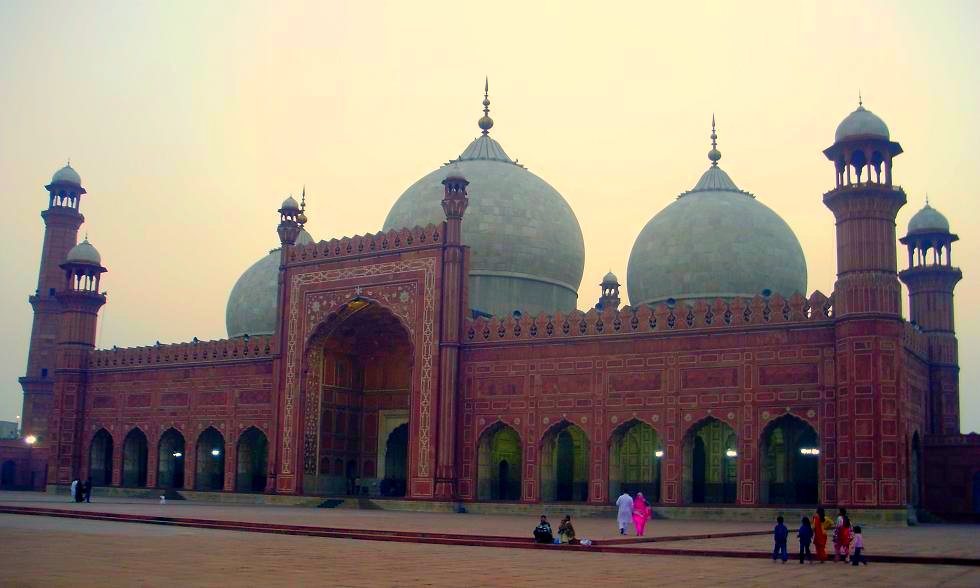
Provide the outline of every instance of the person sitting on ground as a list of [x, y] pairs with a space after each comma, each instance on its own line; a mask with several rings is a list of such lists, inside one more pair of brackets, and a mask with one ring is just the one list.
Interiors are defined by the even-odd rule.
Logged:
[[564, 544], [578, 544], [578, 539], [576, 538], [575, 531], [570, 519], [571, 519], [570, 515], [566, 515], [561, 522], [558, 531], [559, 541]]
[[533, 533], [535, 541], [538, 543], [552, 544], [554, 540], [551, 526], [545, 515], [542, 515], [539, 523], [535, 528]]

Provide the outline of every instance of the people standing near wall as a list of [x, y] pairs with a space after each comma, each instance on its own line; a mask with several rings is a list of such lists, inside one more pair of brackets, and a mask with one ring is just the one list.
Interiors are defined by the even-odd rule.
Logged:
[[81, 502], [81, 497], [80, 499], [79, 493], [81, 490], [79, 481], [76, 477], [72, 482], [70, 486], [70, 492], [72, 500], [76, 502]]
[[646, 521], [650, 518], [651, 514], [642, 492], [638, 492], [636, 497], [633, 502], [633, 507], [632, 518], [636, 531], [637, 536], [643, 536]]
[[90, 477], [83, 483], [83, 490], [84, 498], [86, 503], [91, 503], [92, 481]]
[[833, 527], [833, 523], [826, 515], [823, 507], [818, 507], [813, 517], [812, 526], [814, 534], [813, 540], [818, 562], [825, 563], [827, 559], [826, 547], [828, 539], [827, 531]]
[[789, 529], [784, 525], [784, 516], [778, 516], [776, 525], [773, 531], [774, 547], [772, 557], [774, 563], [781, 558], [784, 565], [788, 559], [788, 548], [787, 546]]
[[616, 505], [618, 508], [618, 523], [620, 535], [625, 535], [628, 526], [633, 515], [633, 498], [625, 491], [617, 498]]

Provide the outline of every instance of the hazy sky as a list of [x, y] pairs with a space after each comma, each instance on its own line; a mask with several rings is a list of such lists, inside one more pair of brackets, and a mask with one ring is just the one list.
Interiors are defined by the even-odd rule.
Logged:
[[226, 296], [240, 273], [277, 243], [275, 210], [286, 195], [307, 186], [309, 230], [317, 239], [376, 232], [395, 199], [417, 179], [457, 155], [478, 133], [484, 75], [490, 76], [494, 139], [562, 193], [578, 216], [587, 245], [580, 309], [595, 303], [601, 278], [610, 268], [624, 280], [631, 244], [648, 219], [696, 182], [707, 165], [711, 113], [717, 113], [721, 166], [743, 187], [786, 219], [802, 243], [809, 269], [808, 289], [831, 293], [835, 276], [834, 219], [820, 197], [834, 185], [833, 167], [820, 152], [832, 143], [837, 123], [855, 108], [859, 88], [869, 109], [882, 116], [906, 152], [895, 162], [895, 181], [905, 187], [910, 202], [898, 215], [900, 234], [927, 194], [961, 237], [952, 256], [966, 276], [955, 291], [964, 430], [980, 429], [980, 261], [974, 235], [980, 235], [980, 165], [976, 163], [980, 96], [980, 4], [973, 2], [843, 2], [713, 3], [690, 9], [681, 3], [461, 2], [56, 2], [8, 0], [0, 4], [0, 183], [6, 211], [0, 256], [0, 327], [5, 351], [0, 358], [0, 420], [19, 415], [31, 317], [27, 296], [35, 290], [47, 195], [42, 187], [69, 156], [88, 191], [81, 204], [87, 231], [110, 271], [102, 283], [110, 298], [101, 315], [100, 347], [223, 338]]

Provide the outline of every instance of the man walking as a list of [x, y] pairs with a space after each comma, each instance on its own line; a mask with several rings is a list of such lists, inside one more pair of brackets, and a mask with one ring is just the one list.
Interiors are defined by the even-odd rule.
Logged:
[[632, 519], [634, 502], [632, 497], [625, 491], [617, 498], [616, 505], [618, 508], [618, 523], [620, 534], [625, 535], [629, 523]]

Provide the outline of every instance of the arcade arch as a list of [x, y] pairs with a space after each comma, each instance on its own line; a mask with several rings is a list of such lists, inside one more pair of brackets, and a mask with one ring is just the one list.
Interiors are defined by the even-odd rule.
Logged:
[[208, 427], [199, 435], [196, 447], [196, 467], [194, 484], [195, 490], [210, 491], [221, 491], [224, 487], [225, 443], [223, 435], [213, 427]]
[[623, 491], [634, 495], [641, 491], [649, 502], [660, 502], [661, 463], [664, 453], [662, 441], [657, 433], [650, 425], [635, 419], [622, 424], [612, 434], [609, 446], [609, 498], [614, 501]]
[[582, 428], [563, 420], [547, 432], [542, 439], [539, 471], [541, 495], [543, 501], [569, 501], [584, 502], [588, 500], [589, 490], [589, 440]]
[[786, 414], [772, 421], [763, 430], [760, 447], [760, 503], [776, 505], [808, 505], [817, 504], [819, 499], [819, 481], [820, 445], [817, 433], [808, 423], [792, 415]]
[[237, 447], [237, 465], [236, 488], [237, 492], [263, 492], [266, 488], [268, 464], [268, 441], [266, 435], [255, 427], [250, 427], [240, 435]]
[[140, 428], [134, 428], [129, 432], [124, 440], [122, 467], [122, 487], [145, 487], [147, 482], [148, 443], [146, 436]]
[[109, 486], [112, 482], [113, 454], [113, 440], [111, 435], [107, 430], [102, 428], [94, 435], [90, 445], [89, 456], [89, 476], [93, 486]]
[[522, 479], [522, 446], [520, 437], [516, 430], [499, 421], [484, 431], [478, 441], [477, 498], [487, 500], [504, 500], [515, 501], [521, 499]]
[[734, 503], [736, 499], [737, 483], [737, 438], [734, 430], [728, 425], [711, 416], [691, 428], [685, 436], [682, 447], [683, 457], [682, 491], [685, 504], [716, 503]]
[[185, 438], [177, 429], [170, 428], [161, 436], [158, 446], [157, 486], [161, 488], [169, 488], [180, 489], [184, 487], [185, 449]]

